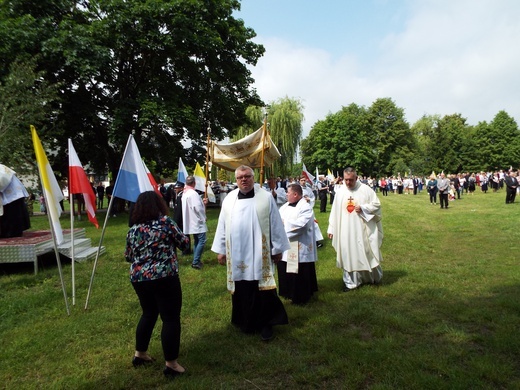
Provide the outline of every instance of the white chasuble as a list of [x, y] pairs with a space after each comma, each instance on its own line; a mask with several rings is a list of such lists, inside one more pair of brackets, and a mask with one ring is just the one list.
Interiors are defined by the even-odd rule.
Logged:
[[238, 189], [230, 192], [223, 203], [211, 251], [226, 255], [228, 290], [234, 292], [234, 282], [244, 280], [258, 280], [260, 290], [275, 289], [274, 266], [270, 255], [278, 254], [289, 248], [289, 244], [275, 201], [270, 193], [255, 187], [255, 197], [246, 199], [238, 199]]
[[[380, 248], [382, 244], [383, 236], [380, 203], [375, 192], [367, 185], [357, 182], [353, 190], [344, 185], [336, 194], [329, 218], [328, 234], [333, 234], [332, 244], [337, 254], [337, 267], [349, 272], [358, 271], [370, 271], [378, 266], [382, 260]], [[361, 212], [357, 213], [354, 209], [356, 205], [361, 205]]]

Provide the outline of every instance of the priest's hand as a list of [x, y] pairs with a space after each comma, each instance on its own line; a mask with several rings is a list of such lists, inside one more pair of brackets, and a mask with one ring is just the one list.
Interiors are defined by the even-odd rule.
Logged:
[[331, 239], [333, 238], [333, 234], [328, 234], [328, 238]]
[[217, 259], [220, 265], [225, 265], [226, 263], [226, 255], [222, 254], [218, 254], [217, 257]]
[[271, 256], [272, 259], [275, 264], [276, 264], [282, 259], [282, 255], [283, 255], [281, 252], [280, 254], [272, 255]]

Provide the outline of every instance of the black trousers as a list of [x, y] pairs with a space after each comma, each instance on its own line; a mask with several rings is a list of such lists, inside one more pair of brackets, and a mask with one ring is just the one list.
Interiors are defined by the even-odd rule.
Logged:
[[509, 203], [514, 203], [516, 196], [516, 188], [513, 189], [513, 188], [506, 187], [506, 204]]
[[430, 202], [432, 203], [436, 203], [437, 201], [437, 190], [435, 189], [431, 189], [427, 192], [429, 192], [430, 198]]
[[439, 193], [440, 201], [440, 207], [443, 208], [448, 208], [448, 196], [449, 194], [447, 190], [443, 192], [441, 192]]
[[327, 192], [325, 191], [319, 191], [320, 207], [320, 212], [326, 212], [327, 198]]
[[179, 276], [175, 275], [176, 276], [163, 278], [155, 280], [131, 283], [139, 299], [142, 310], [142, 314], [136, 329], [136, 339], [135, 350], [142, 352], [147, 352], [151, 336], [159, 314], [163, 324], [161, 332], [161, 342], [165, 360], [169, 361], [177, 359], [179, 354], [181, 326], [180, 319], [180, 315], [182, 303], [182, 292]]

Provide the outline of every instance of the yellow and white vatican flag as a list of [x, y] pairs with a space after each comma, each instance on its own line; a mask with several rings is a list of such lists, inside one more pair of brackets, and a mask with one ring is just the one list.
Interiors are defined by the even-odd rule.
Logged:
[[65, 198], [61, 190], [53, 172], [36, 131], [35, 126], [30, 126], [37, 164], [39, 170], [40, 178], [42, 184], [45, 203], [55, 237], [58, 245], [64, 242], [63, 233], [59, 219], [62, 212], [60, 202]]
[[45, 202], [52, 233], [54, 240], [54, 250], [58, 267], [60, 278], [67, 314], [70, 314], [66, 290], [65, 286], [60, 258], [57, 246], [64, 242], [63, 233], [59, 219], [62, 212], [60, 202], [64, 197], [49, 163], [35, 128], [31, 125], [30, 127], [31, 131], [34, 148], [41, 181], [44, 199]]
[[[195, 189], [200, 191], [202, 192], [206, 192], [206, 178], [204, 172], [198, 162], [197, 161], [196, 166], [194, 173], [195, 183], [196, 181]], [[214, 203], [216, 202], [216, 198], [214, 193], [210, 185], [208, 185], [207, 188], [207, 196], [210, 202]]]

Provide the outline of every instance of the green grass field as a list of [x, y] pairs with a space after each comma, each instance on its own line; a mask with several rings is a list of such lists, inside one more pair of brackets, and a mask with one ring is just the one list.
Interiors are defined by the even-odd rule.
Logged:
[[[169, 383], [162, 375], [163, 362], [159, 336], [160, 320], [156, 326], [149, 351], [158, 361], [153, 365], [139, 370], [132, 367], [135, 328], [140, 312], [138, 301], [128, 279], [128, 266], [123, 256], [128, 215], [122, 214], [108, 220], [104, 243], [108, 252], [99, 259], [88, 310], [83, 309], [94, 262], [76, 264], [76, 304], [67, 317], [55, 258], [42, 258], [39, 274], [35, 276], [31, 264], [0, 265], [0, 337], [2, 352], [0, 363], [0, 387], [12, 389], [148, 389], [152, 388], [215, 389], [520, 389], [520, 304], [519, 229], [520, 203], [505, 205], [505, 191], [484, 194], [478, 191], [473, 195], [464, 195], [446, 210], [430, 205], [427, 194], [381, 196], [385, 237], [383, 247], [383, 284], [378, 287], [367, 286], [346, 294], [342, 292], [341, 270], [335, 267], [335, 253], [328, 240], [320, 250], [317, 266], [319, 292], [307, 306], [295, 306], [284, 300], [290, 321], [289, 326], [275, 327], [275, 338], [269, 343], [261, 342], [258, 335], [243, 335], [230, 324], [231, 300], [225, 284], [225, 268], [217, 264], [215, 255], [210, 250], [219, 209], [208, 208], [209, 238], [203, 258], [206, 267], [201, 271], [191, 269], [189, 256], [180, 257], [183, 299], [181, 348], [179, 361], [189, 373]], [[75, 227], [84, 227], [96, 246], [101, 234], [84, 217]], [[69, 302], [71, 294], [71, 263], [65, 260], [63, 267]], [[32, 229], [49, 229], [46, 216], [33, 216]], [[329, 213], [319, 213], [316, 205], [316, 216], [325, 235]], [[62, 228], [70, 228], [70, 217], [62, 216]], [[98, 219], [102, 227], [105, 215], [100, 213]]]

